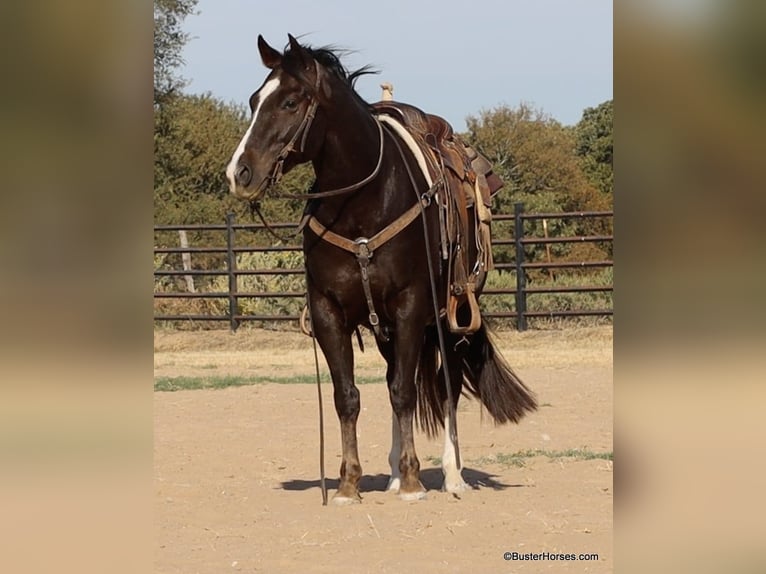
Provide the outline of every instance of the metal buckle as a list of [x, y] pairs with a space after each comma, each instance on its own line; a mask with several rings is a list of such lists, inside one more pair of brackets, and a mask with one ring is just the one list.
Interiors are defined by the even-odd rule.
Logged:
[[356, 255], [359, 258], [363, 258], [368, 260], [372, 258], [373, 252], [368, 248], [369, 238], [359, 237], [352, 242], [357, 246]]

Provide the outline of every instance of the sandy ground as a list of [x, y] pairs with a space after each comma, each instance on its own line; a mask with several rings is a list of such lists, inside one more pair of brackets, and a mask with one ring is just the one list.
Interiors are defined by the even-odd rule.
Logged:
[[[390, 442], [390, 408], [385, 384], [360, 384], [362, 407], [359, 423], [359, 445], [364, 474], [361, 484], [363, 503], [349, 507], [322, 506], [319, 485], [317, 396], [315, 385], [270, 383], [216, 390], [155, 392], [155, 571], [165, 573], [277, 572], [613, 572], [612, 527], [613, 469], [611, 460], [551, 457], [552, 453], [575, 449], [604, 454], [612, 451], [612, 328], [599, 328], [499, 333], [500, 348], [521, 377], [537, 393], [540, 409], [515, 426], [495, 427], [474, 401], [462, 400], [459, 409], [459, 432], [465, 479], [474, 489], [458, 497], [440, 492], [442, 439], [430, 440], [420, 433], [415, 437], [428, 499], [407, 503], [384, 491], [389, 471], [387, 457]], [[243, 330], [239, 332], [155, 332], [155, 377], [244, 375], [282, 379], [291, 375], [313, 375], [311, 339], [295, 333]], [[341, 438], [332, 404], [332, 388], [322, 362], [328, 487], [336, 488]], [[357, 353], [357, 374], [382, 381], [384, 366], [369, 338], [366, 354]], [[504, 560], [504, 553], [598, 554], [598, 560]], [[523, 465], [501, 464], [496, 458], [530, 449], [547, 453], [523, 459]]]

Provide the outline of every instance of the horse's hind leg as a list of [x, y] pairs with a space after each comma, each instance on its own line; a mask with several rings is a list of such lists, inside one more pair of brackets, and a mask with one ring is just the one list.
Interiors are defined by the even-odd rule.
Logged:
[[345, 332], [340, 315], [331, 303], [324, 299], [314, 296], [312, 300], [312, 325], [319, 344], [324, 354], [331, 373], [334, 389], [334, 403], [340, 423], [342, 444], [342, 460], [340, 468], [340, 483], [337, 491], [333, 498], [333, 504], [343, 505], [361, 501], [358, 486], [362, 473], [358, 452], [356, 427], [360, 408], [359, 392], [354, 383], [353, 372], [353, 352], [350, 333]]
[[[450, 414], [449, 403], [445, 399], [444, 410], [444, 446], [442, 458], [442, 470], [444, 477], [442, 491], [453, 493], [461, 493], [469, 489], [462, 476], [462, 468], [457, 467], [456, 446], [451, 439], [449, 431], [450, 421]], [[446, 362], [449, 371], [454, 411], [457, 416], [457, 406], [462, 388], [463, 375], [461, 366], [462, 358], [459, 346], [467, 343], [459, 341], [454, 337], [448, 337], [448, 356]], [[445, 384], [443, 369], [444, 363], [439, 371], [440, 384]]]

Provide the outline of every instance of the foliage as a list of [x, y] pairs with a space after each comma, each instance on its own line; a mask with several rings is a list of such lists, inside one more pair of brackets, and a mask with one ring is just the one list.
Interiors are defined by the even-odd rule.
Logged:
[[613, 101], [609, 100], [593, 108], [588, 108], [584, 110], [582, 118], [575, 128], [576, 140], [576, 153], [580, 158], [583, 171], [594, 186], [605, 195], [611, 195], [613, 191]]
[[[293, 293], [299, 296], [285, 297], [276, 296], [268, 297], [238, 297], [237, 313], [249, 315], [299, 316], [305, 303], [305, 280], [302, 272], [293, 274], [273, 274], [239, 275], [237, 279], [237, 291], [241, 293]], [[227, 297], [223, 296], [218, 298], [192, 299], [154, 299], [154, 314], [164, 314], [226, 316], [229, 310]], [[250, 252], [237, 254], [236, 268], [243, 270], [288, 269], [299, 270], [303, 268], [303, 254], [299, 250], [288, 252]], [[224, 273], [211, 278], [195, 277], [195, 283], [199, 292], [226, 294], [229, 289], [228, 276]], [[185, 291], [181, 277], [156, 277], [154, 289], [156, 293]], [[225, 269], [225, 264], [219, 260], [218, 264], [211, 256], [204, 260], [201, 256], [194, 255], [194, 268]], [[158, 262], [158, 256], [155, 256], [155, 269], [178, 269], [180, 265], [164, 260]]]
[[[225, 103], [209, 95], [187, 95], [180, 92], [186, 82], [178, 74], [177, 69], [182, 64], [181, 51], [189, 36], [181, 28], [184, 18], [193, 13], [198, 0], [154, 0], [154, 188], [155, 224], [223, 223], [227, 212], [246, 213], [247, 205], [229, 195], [224, 170], [248, 125], [249, 115], [243, 106]], [[302, 208], [302, 202], [265, 199], [262, 211], [271, 220], [298, 221]], [[309, 187], [313, 177], [311, 166], [301, 166], [285, 176], [279, 190], [289, 193], [302, 193]], [[159, 244], [165, 246], [175, 245], [172, 235], [166, 234]]]
[[[247, 128], [248, 118], [244, 108], [222, 102], [208, 94], [202, 95], [180, 95], [169, 98], [155, 110], [154, 141], [154, 168], [155, 224], [222, 223], [227, 212], [246, 213], [248, 205], [230, 195], [224, 171], [232, 154]], [[309, 164], [293, 169], [263, 203], [263, 213], [271, 221], [298, 221], [304, 204], [299, 200], [286, 201], [278, 198], [281, 193], [305, 193], [313, 180], [313, 170]]]
[[178, 75], [176, 70], [183, 62], [181, 52], [190, 36], [181, 29], [183, 21], [186, 17], [193, 14], [198, 0], [154, 0], [154, 106], [161, 104], [166, 98], [175, 94], [186, 84], [185, 80]]
[[[600, 309], [613, 309], [613, 291], [573, 292], [527, 293], [527, 311], [601, 310]], [[595, 270], [581, 270], [551, 275], [540, 273], [536, 274], [536, 278], [527, 281], [527, 288], [564, 287], [573, 287], [586, 286], [607, 288], [613, 286], [613, 269], [609, 267]], [[500, 294], [484, 293], [480, 299], [481, 312], [488, 313], [515, 312], [516, 307], [514, 294]], [[512, 291], [516, 288], [516, 273], [494, 271], [487, 276], [485, 290], [500, 289]], [[497, 320], [493, 320], [494, 324], [503, 323]]]
[[[493, 212], [509, 214], [513, 212], [513, 203], [524, 203], [526, 212], [544, 213], [611, 209], [613, 196], [600, 193], [584, 174], [575, 151], [576, 145], [575, 130], [562, 125], [541, 111], [523, 103], [517, 108], [502, 106], [480, 112], [479, 116], [469, 116], [467, 120], [468, 132], [464, 137], [488, 158], [505, 185], [494, 198]], [[611, 233], [611, 222], [553, 219], [548, 224], [548, 233], [552, 236], [568, 236]], [[525, 221], [525, 234], [544, 237], [541, 220]], [[530, 261], [540, 260], [546, 251], [542, 245], [525, 248], [526, 259]], [[566, 259], [572, 248], [567, 243], [549, 247], [557, 259]], [[497, 236], [512, 236], [511, 223], [493, 223], [493, 233]], [[496, 261], [507, 262], [514, 258], [513, 248], [497, 250]]]
[[[238, 292], [274, 292], [305, 293], [305, 279], [302, 273], [296, 274], [262, 275], [246, 275], [238, 277]], [[239, 313], [251, 315], [300, 315], [306, 299], [302, 297], [276, 297], [238, 298]], [[242, 269], [301, 269], [303, 265], [303, 252], [293, 251], [280, 253], [266, 252], [243, 253], [237, 256], [237, 268]], [[214, 290], [227, 290], [227, 278], [220, 278], [213, 286]]]
[[557, 450], [535, 449], [520, 450], [514, 453], [501, 453], [488, 457], [484, 457], [475, 462], [479, 465], [497, 463], [507, 466], [513, 466], [522, 467], [526, 466], [525, 460], [537, 457], [545, 457], [555, 461], [565, 458], [577, 460], [604, 460], [613, 461], [613, 452], [596, 452], [584, 447], [577, 449]]
[[155, 110], [154, 144], [155, 223], [170, 224], [223, 222], [227, 211], [232, 206], [228, 199], [228, 187], [225, 176], [225, 167], [231, 154], [247, 125], [243, 110], [225, 104], [208, 95], [195, 96], [180, 95], [167, 99], [163, 106]]
[[549, 212], [608, 208], [609, 203], [599, 196], [584, 176], [574, 153], [575, 145], [573, 130], [562, 125], [542, 112], [522, 103], [518, 108], [514, 109], [504, 106], [480, 112], [479, 117], [471, 116], [467, 118], [468, 133], [467, 139], [486, 155], [505, 184], [496, 198], [495, 208], [507, 213], [512, 213], [511, 203], [524, 202], [528, 211]]

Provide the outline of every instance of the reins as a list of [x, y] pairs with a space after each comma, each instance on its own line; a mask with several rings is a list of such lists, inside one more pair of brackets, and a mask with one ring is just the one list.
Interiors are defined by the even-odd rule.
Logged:
[[280, 197], [291, 199], [309, 200], [314, 199], [319, 199], [338, 196], [356, 191], [368, 184], [376, 178], [380, 171], [381, 166], [384, 153], [384, 144], [383, 129], [381, 123], [375, 118], [376, 123], [379, 131], [379, 137], [380, 145], [379, 154], [376, 165], [372, 172], [366, 177], [360, 181], [345, 187], [327, 191], [304, 194], [284, 194]]
[[[324, 447], [324, 430], [323, 401], [321, 387], [321, 380], [319, 368], [319, 363], [316, 338], [312, 327], [311, 334], [313, 349], [317, 386], [319, 417], [319, 448], [320, 470], [320, 484], [323, 506], [327, 505], [328, 498], [326, 482]], [[312, 314], [309, 294], [307, 290], [306, 297], [309, 318]]]
[[[267, 189], [272, 188], [282, 179], [284, 162], [290, 154], [296, 151], [295, 144], [300, 136], [300, 147], [296, 150], [303, 153], [311, 126], [315, 117], [318, 106], [317, 100], [312, 96], [311, 102], [301, 122], [290, 140], [282, 149], [278, 155], [272, 173], [269, 178]], [[305, 200], [335, 197], [358, 190], [374, 180], [380, 172], [384, 151], [384, 142], [383, 129], [379, 120], [373, 116], [379, 131], [379, 155], [373, 171], [365, 178], [351, 185], [327, 191], [304, 194], [282, 194], [282, 198]], [[315, 61], [316, 78], [314, 88], [316, 93], [319, 89], [320, 77], [319, 64]]]
[[296, 232], [291, 236], [282, 235], [276, 232], [263, 215], [260, 209], [260, 202], [250, 202], [251, 216], [253, 213], [257, 214], [265, 228], [270, 234], [278, 240], [284, 243], [289, 243], [291, 239], [297, 235], [303, 227], [300, 224]]

